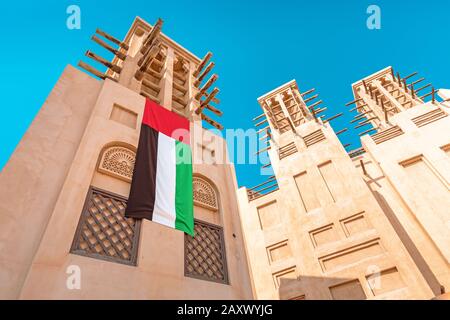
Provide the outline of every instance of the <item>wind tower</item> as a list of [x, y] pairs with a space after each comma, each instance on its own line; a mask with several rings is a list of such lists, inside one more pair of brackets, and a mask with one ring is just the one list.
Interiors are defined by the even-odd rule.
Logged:
[[347, 129], [335, 133], [329, 122], [341, 115], [341, 113], [326, 119], [322, 112], [326, 110], [314, 89], [301, 93], [295, 79], [257, 99], [264, 113], [254, 119], [266, 144], [259, 152], [268, 152], [274, 173], [267, 181], [252, 188], [242, 188], [237, 191], [244, 234], [256, 299], [367, 299], [396, 298], [433, 298], [432, 291], [363, 179], [359, 169], [355, 167], [337, 135]]
[[350, 153], [356, 166], [400, 237], [436, 295], [448, 293], [450, 289], [450, 211], [450, 122], [449, 91], [445, 89], [438, 90], [415, 72], [403, 77], [390, 66], [358, 81], [352, 85], [354, 100], [346, 105], [358, 113], [352, 121], [361, 132], [362, 148]]
[[[234, 168], [226, 158], [226, 144], [222, 138], [203, 127], [206, 123], [220, 130], [222, 126], [212, 118], [223, 114], [217, 107], [219, 90], [215, 85], [218, 77], [213, 71], [212, 53], [207, 53], [202, 60], [161, 32], [163, 22], [159, 19], [153, 26], [136, 17], [123, 41], [97, 28], [93, 39], [96, 49], [85, 52], [89, 63], [82, 61], [78, 65], [89, 74], [68, 65], [0, 176], [0, 235], [0, 298], [16, 299], [251, 299], [252, 295], [238, 213], [237, 201], [234, 188], [236, 184]], [[193, 193], [196, 237], [186, 236], [181, 232], [147, 220], [128, 219], [124, 217], [145, 105], [149, 99], [190, 120], [190, 143], [194, 159]], [[79, 284], [71, 285], [67, 277], [81, 271]], [[115, 55], [111, 60], [102, 57], [100, 51]]]

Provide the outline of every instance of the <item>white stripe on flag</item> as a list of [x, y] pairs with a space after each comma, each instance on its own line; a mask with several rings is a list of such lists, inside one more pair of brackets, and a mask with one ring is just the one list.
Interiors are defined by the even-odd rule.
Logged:
[[176, 144], [174, 139], [163, 134], [164, 133], [159, 132], [158, 139], [158, 143], [156, 175], [156, 188], [155, 203], [152, 221], [154, 221], [169, 227], [175, 228], [176, 213], [175, 206], [176, 170], [176, 152], [175, 148]]

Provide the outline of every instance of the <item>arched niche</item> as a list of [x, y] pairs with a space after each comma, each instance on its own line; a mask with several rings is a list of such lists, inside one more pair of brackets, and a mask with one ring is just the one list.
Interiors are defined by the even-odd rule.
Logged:
[[114, 141], [107, 144], [102, 148], [98, 156], [97, 164], [95, 172], [93, 174], [91, 185], [123, 196], [128, 197], [131, 182], [134, 168], [136, 153], [136, 147], [126, 143]]
[[136, 152], [136, 147], [123, 143], [118, 142], [114, 142], [107, 145], [102, 149], [100, 153], [99, 158], [97, 165], [97, 170], [102, 173], [112, 176], [116, 178], [121, 179], [127, 182], [131, 182], [135, 162]]
[[193, 180], [193, 187], [194, 213], [195, 218], [204, 221], [217, 225], [221, 225], [220, 207], [219, 196], [216, 186], [210, 180], [203, 176], [194, 173]]

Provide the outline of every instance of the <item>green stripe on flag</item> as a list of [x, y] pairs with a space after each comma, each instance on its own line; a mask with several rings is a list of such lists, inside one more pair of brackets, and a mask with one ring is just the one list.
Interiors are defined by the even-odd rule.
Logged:
[[176, 143], [176, 166], [175, 201], [176, 216], [175, 227], [177, 229], [183, 231], [192, 236], [194, 236], [194, 225], [193, 202], [193, 179], [192, 156], [190, 146], [177, 140]]

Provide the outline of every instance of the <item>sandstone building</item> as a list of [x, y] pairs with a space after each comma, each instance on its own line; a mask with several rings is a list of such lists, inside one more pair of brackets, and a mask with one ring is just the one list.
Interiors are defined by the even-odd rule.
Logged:
[[[202, 127], [202, 121], [218, 129], [223, 128], [214, 118], [221, 115], [210, 52], [201, 60], [161, 32], [162, 20], [153, 26], [137, 17], [123, 42], [98, 29], [93, 41], [115, 55], [111, 62], [88, 50], [86, 56], [108, 67], [104, 74], [81, 61], [80, 66], [94, 77], [68, 65], [0, 175], [0, 299], [430, 299], [450, 291], [449, 247], [450, 239], [450, 140], [449, 93], [444, 90], [439, 91], [440, 103], [435, 90], [419, 97], [421, 79], [412, 82], [413, 76], [400, 78], [389, 67], [352, 85], [355, 100], [350, 103], [359, 113], [355, 120], [358, 126], [372, 126], [361, 139], [363, 148], [347, 153], [330, 124], [333, 118], [323, 119], [319, 101], [311, 90], [301, 93], [294, 80], [258, 98], [264, 113], [256, 119], [259, 126], [267, 124], [260, 132], [267, 141], [267, 148], [274, 174], [268, 181], [253, 188], [238, 188], [234, 168], [228, 159], [225, 139]], [[152, 222], [127, 219], [123, 216], [131, 181], [145, 98], [150, 99], [191, 120], [194, 172], [195, 238]], [[67, 278], [80, 269], [81, 288], [71, 288]]]
[[323, 109], [311, 90], [301, 94], [294, 80], [257, 99], [265, 113], [255, 119], [259, 125], [268, 123], [262, 130], [268, 133], [268, 151], [274, 173], [266, 182], [252, 188], [241, 188], [238, 192], [241, 216], [255, 297], [261, 299], [425, 299], [443, 294], [450, 286], [449, 254], [450, 202], [449, 184], [450, 178], [450, 123], [448, 97], [442, 89], [443, 103], [438, 103], [435, 90], [420, 96], [414, 86], [424, 79], [406, 84], [415, 74], [403, 78], [395, 75], [392, 68], [387, 68], [352, 85], [355, 100], [349, 103], [358, 114], [353, 121], [359, 127], [372, 124], [372, 128], [362, 133], [362, 148], [348, 153], [337, 137], [329, 122], [334, 118], [322, 119], [320, 115]]

